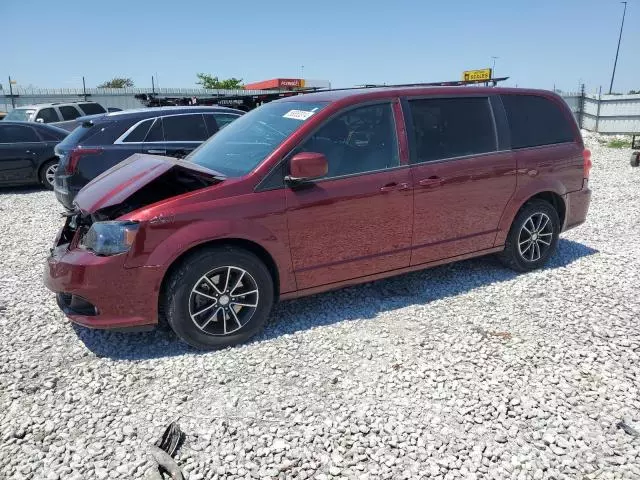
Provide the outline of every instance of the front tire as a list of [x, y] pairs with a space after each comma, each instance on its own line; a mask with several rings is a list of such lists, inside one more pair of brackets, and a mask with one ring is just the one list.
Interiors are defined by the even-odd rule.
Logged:
[[505, 250], [498, 255], [502, 262], [511, 269], [521, 272], [529, 271], [543, 267], [556, 250], [561, 227], [558, 214], [554, 207], [544, 200], [532, 200], [523, 207], [515, 218], [505, 243]]
[[49, 190], [53, 190], [55, 181], [55, 175], [58, 165], [58, 160], [51, 160], [46, 162], [40, 167], [39, 174], [39, 180], [42, 186]]
[[245, 250], [233, 247], [217, 247], [200, 251], [186, 258], [171, 274], [162, 293], [161, 302], [169, 325], [180, 339], [197, 349], [214, 349], [238, 344], [245, 341], [258, 333], [263, 327], [273, 306], [274, 296], [273, 280], [266, 266], [257, 256]]

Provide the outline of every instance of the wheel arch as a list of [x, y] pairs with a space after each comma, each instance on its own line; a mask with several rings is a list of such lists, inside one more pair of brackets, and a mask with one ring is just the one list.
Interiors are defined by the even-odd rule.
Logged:
[[[239, 238], [220, 238], [203, 242], [185, 250], [173, 260], [165, 271], [162, 278], [159, 291], [163, 292], [167, 281], [175, 270], [189, 257], [203, 250], [218, 247], [233, 247], [242, 249], [250, 252], [257, 256], [266, 266], [273, 280], [274, 296], [274, 301], [278, 299], [280, 292], [280, 273], [278, 269], [276, 261], [269, 251], [259, 244], [250, 240]], [[159, 306], [163, 295], [159, 295]]]
[[567, 208], [566, 201], [563, 194], [559, 193], [557, 189], [548, 188], [538, 191], [529, 193], [529, 194], [519, 198], [518, 200], [513, 199], [511, 203], [507, 207], [500, 221], [497, 235], [494, 246], [503, 245], [513, 222], [517, 215], [528, 202], [538, 199], [546, 201], [554, 207], [560, 219], [561, 231], [564, 230], [565, 223], [567, 216]]
[[52, 163], [52, 162], [59, 163], [59, 158], [55, 155], [51, 157], [46, 159], [40, 163], [40, 164], [37, 168], [37, 178], [38, 182], [40, 181], [43, 170], [47, 164]]

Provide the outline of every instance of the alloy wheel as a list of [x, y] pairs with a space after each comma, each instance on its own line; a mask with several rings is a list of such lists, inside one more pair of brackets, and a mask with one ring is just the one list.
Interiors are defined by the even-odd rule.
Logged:
[[545, 255], [547, 251], [551, 246], [553, 238], [553, 223], [545, 213], [538, 212], [531, 215], [524, 223], [518, 235], [518, 250], [521, 257], [528, 262], [536, 262]]
[[45, 178], [49, 185], [53, 186], [55, 181], [55, 174], [58, 167], [58, 163], [55, 163], [51, 165], [45, 170]]
[[191, 319], [198, 329], [209, 335], [222, 336], [231, 334], [240, 329], [250, 321], [258, 306], [259, 294], [257, 283], [251, 274], [242, 268], [231, 266], [224, 266], [213, 269], [201, 277], [192, 288], [189, 299], [189, 312]]

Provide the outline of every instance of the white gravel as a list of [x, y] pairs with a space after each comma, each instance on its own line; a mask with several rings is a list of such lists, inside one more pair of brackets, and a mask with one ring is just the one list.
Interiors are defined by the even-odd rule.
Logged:
[[170, 421], [177, 420], [188, 436], [177, 460], [191, 480], [233, 478], [442, 478], [587, 479], [640, 478], [640, 439], [616, 426], [621, 420], [640, 431], [640, 259], [640, 170], [629, 167], [629, 150], [608, 150], [589, 136], [594, 162], [592, 176], [593, 200], [587, 224], [565, 234], [556, 257], [546, 270], [517, 276], [487, 257], [279, 305], [264, 335], [248, 345], [204, 354], [187, 349], [169, 333], [117, 334], [74, 328], [59, 311], [41, 281], [44, 258], [61, 222], [56, 202], [49, 191], [4, 189], [0, 194], [0, 479], [140, 479], [148, 467], [147, 446], [156, 440]]

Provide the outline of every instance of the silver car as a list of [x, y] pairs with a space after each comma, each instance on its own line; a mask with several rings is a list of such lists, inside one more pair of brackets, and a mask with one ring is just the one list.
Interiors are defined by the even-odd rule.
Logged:
[[75, 119], [79, 117], [90, 115], [107, 113], [107, 109], [98, 103], [86, 101], [81, 102], [55, 103], [51, 103], [22, 106], [15, 108], [6, 116], [6, 120], [34, 122], [52, 124], [70, 131], [77, 127]]

